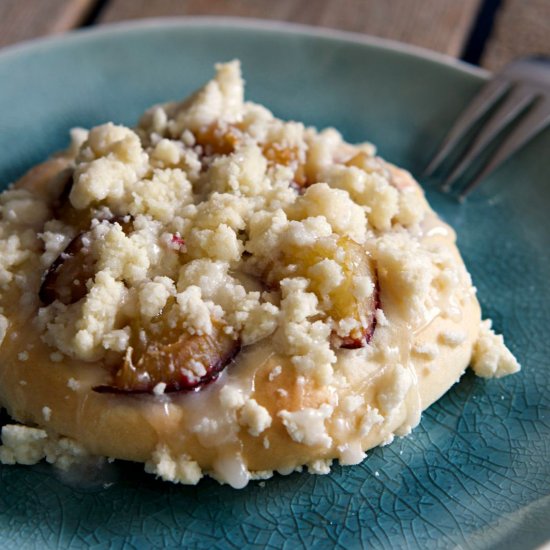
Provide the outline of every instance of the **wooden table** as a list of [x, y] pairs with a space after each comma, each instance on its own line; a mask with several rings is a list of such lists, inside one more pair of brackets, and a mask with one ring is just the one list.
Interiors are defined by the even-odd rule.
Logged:
[[0, 47], [35, 37], [59, 33], [80, 27], [147, 17], [185, 15], [225, 15], [274, 19], [365, 33], [420, 46], [466, 60], [493, 70], [498, 69], [511, 59], [529, 53], [550, 53], [550, 0], [0, 0]]

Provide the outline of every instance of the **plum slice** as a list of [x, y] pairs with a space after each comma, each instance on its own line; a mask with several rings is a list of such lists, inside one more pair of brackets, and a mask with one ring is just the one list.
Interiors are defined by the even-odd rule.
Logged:
[[[242, 127], [237, 124], [230, 124], [223, 128], [215, 123], [200, 129], [195, 134], [195, 139], [197, 144], [201, 146], [208, 155], [228, 155], [234, 152], [243, 139]], [[270, 165], [278, 164], [294, 168], [293, 186], [299, 191], [307, 187], [308, 183], [305, 171], [305, 166], [300, 159], [300, 152], [297, 147], [286, 147], [276, 143], [259, 144], [262, 148], [262, 152]]]
[[214, 123], [201, 129], [195, 133], [195, 139], [197, 144], [203, 147], [207, 154], [212, 155], [227, 155], [234, 152], [235, 148], [241, 139], [241, 132], [235, 125], [228, 125], [226, 129], [222, 129], [218, 124]]
[[86, 282], [95, 274], [95, 262], [85, 243], [88, 233], [81, 233], [72, 239], [65, 249], [47, 270], [39, 291], [39, 298], [44, 305], [49, 305], [57, 300], [66, 305], [73, 304], [85, 296], [87, 292]]
[[282, 147], [277, 143], [272, 143], [263, 147], [263, 153], [270, 164], [278, 164], [294, 168], [293, 185], [299, 192], [302, 192], [310, 183], [307, 178], [304, 164], [300, 159], [300, 152], [297, 147]]
[[379, 290], [378, 284], [376, 281], [372, 295], [367, 301], [365, 309], [367, 316], [360, 328], [354, 329], [347, 335], [342, 337], [333, 334], [333, 339], [338, 347], [346, 349], [356, 349], [364, 347], [369, 344], [374, 334], [377, 322], [376, 317], [376, 310], [380, 307]]
[[[44, 305], [49, 305], [57, 300], [66, 305], [70, 305], [82, 299], [87, 293], [87, 281], [95, 275], [95, 260], [89, 249], [90, 231], [79, 234], [71, 240], [65, 249], [55, 260], [45, 273], [39, 292], [39, 298]], [[132, 230], [132, 221], [130, 217], [124, 218], [118, 217], [110, 219], [109, 223], [119, 223], [126, 234]]]
[[[278, 283], [284, 278], [290, 276], [306, 277], [311, 280], [309, 290], [315, 293], [321, 303], [330, 304], [324, 307], [324, 312], [338, 325], [343, 321], [350, 321], [353, 326], [347, 334], [342, 334], [342, 329], [335, 328], [332, 335], [333, 346], [352, 349], [366, 346], [372, 338], [376, 323], [375, 313], [380, 304], [376, 270], [373, 262], [363, 246], [345, 236], [339, 237], [333, 236], [318, 239], [312, 243], [305, 245], [293, 245], [285, 247], [281, 254], [277, 267], [271, 269], [267, 279], [270, 284]], [[333, 260], [340, 266], [342, 277], [340, 283], [326, 294], [323, 288], [323, 282], [311, 277], [309, 270], [323, 259]], [[359, 281], [370, 284], [372, 291], [360, 299], [356, 287]]]
[[125, 357], [122, 365], [115, 373], [111, 384], [94, 388], [100, 393], [151, 393], [160, 382], [165, 384], [164, 392], [171, 392], [195, 390], [215, 380], [223, 369], [227, 366], [240, 350], [240, 342], [224, 332], [224, 325], [214, 321], [211, 334], [191, 334], [184, 330], [179, 332], [174, 330], [158, 339], [153, 339], [148, 342], [136, 363], [132, 362], [133, 348]]

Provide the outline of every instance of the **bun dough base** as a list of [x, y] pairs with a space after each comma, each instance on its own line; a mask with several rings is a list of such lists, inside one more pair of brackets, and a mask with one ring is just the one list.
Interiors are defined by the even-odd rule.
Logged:
[[[455, 233], [430, 210], [422, 190], [409, 173], [378, 158], [371, 144], [349, 145], [335, 129], [318, 130], [278, 119], [263, 107], [246, 101], [238, 61], [216, 66], [216, 77], [186, 101], [151, 107], [134, 129], [107, 123], [88, 131], [74, 130], [70, 149], [33, 169], [0, 197], [0, 404], [20, 426], [3, 427], [0, 462], [32, 464], [44, 458], [62, 467], [91, 456], [137, 461], [164, 480], [194, 484], [205, 474], [240, 489], [250, 481], [307, 467], [311, 473], [327, 473], [334, 458], [344, 465], [361, 463], [367, 450], [410, 432], [426, 409], [456, 382], [470, 363], [481, 376], [500, 376], [519, 370], [517, 362], [482, 318], [473, 285], [455, 245]], [[197, 391], [168, 391], [198, 383]], [[213, 381], [210, 376], [240, 349]]]
[[[213, 471], [213, 464], [220, 455], [220, 448], [202, 446], [197, 436], [189, 433], [188, 419], [196, 415], [196, 401], [211, 399], [218, 383], [222, 384], [225, 377], [195, 395], [185, 394], [161, 399], [148, 395], [126, 396], [96, 393], [92, 388], [108, 381], [103, 371], [92, 365], [69, 361], [62, 364], [47, 360], [50, 350], [39, 342], [24, 365], [17, 359], [24, 335], [11, 339], [10, 334], [21, 334], [24, 323], [9, 333], [0, 370], [0, 400], [12, 418], [26, 425], [44, 425], [43, 407], [50, 407], [54, 411], [47, 425], [47, 430], [80, 441], [91, 454], [142, 462], [148, 461], [159, 443], [165, 443], [176, 457], [181, 454], [191, 455], [205, 471]], [[307, 407], [316, 408], [327, 400], [324, 388], [298, 386], [290, 368], [283, 369], [283, 374], [270, 382], [269, 375], [276, 365], [285, 365], [286, 358], [277, 355], [265, 345], [258, 349], [247, 351], [245, 363], [229, 367], [235, 377], [242, 376], [253, 386], [252, 397], [270, 412], [274, 423], [262, 434], [270, 439], [270, 447], [265, 449], [262, 438], [250, 436], [243, 427], [239, 434], [239, 443], [236, 447], [251, 471], [294, 468], [320, 458], [335, 458], [340, 454], [333, 448], [310, 447], [291, 441], [277, 412], [284, 409], [294, 411]], [[414, 363], [421, 409], [425, 409], [442, 396], [460, 377], [470, 362], [473, 344], [477, 337], [480, 318], [479, 308], [474, 301], [464, 313], [464, 328], [469, 335], [462, 345], [441, 349], [436, 369], [427, 367], [421, 358]], [[364, 451], [378, 446], [407, 421], [408, 416], [418, 414], [417, 405], [413, 401], [394, 412], [392, 422], [375, 428], [359, 442]], [[391, 372], [384, 374], [384, 365], [374, 365], [381, 373], [367, 380], [361, 390], [367, 404], [376, 405], [376, 396], [392, 377]], [[450, 323], [444, 320], [437, 320], [417, 335], [418, 341], [437, 344], [438, 336]], [[67, 386], [71, 378], [79, 381], [80, 387], [76, 392]], [[286, 389], [288, 396], [279, 396], [276, 391], [281, 388]], [[225, 452], [235, 451], [234, 445], [230, 444]], [[345, 389], [339, 398], [346, 395]]]
[[[473, 346], [479, 334], [480, 308], [474, 296], [463, 304], [461, 319], [457, 322], [438, 315], [410, 339], [397, 311], [383, 307], [389, 327], [377, 327], [371, 344], [375, 346], [381, 330], [388, 330], [390, 342], [398, 347], [414, 378], [405, 398], [387, 413], [383, 422], [375, 423], [366, 435], [358, 436], [356, 427], [369, 409], [383, 409], [378, 399], [397, 385], [395, 367], [372, 359], [354, 378], [353, 365], [347, 368], [348, 384], [336, 389], [338, 403], [342, 403], [348, 395], [361, 395], [365, 401], [351, 412], [343, 415], [353, 428], [339, 441], [337, 427], [329, 420], [326, 424], [332, 443], [306, 445], [293, 440], [278, 413], [283, 410], [292, 411], [318, 408], [331, 400], [329, 388], [312, 383], [300, 384], [288, 358], [277, 354], [270, 343], [261, 342], [246, 348], [215, 382], [197, 392], [161, 395], [125, 395], [98, 393], [92, 388], [109, 382], [109, 374], [99, 365], [63, 357], [62, 363], [50, 360], [52, 350], [27, 328], [32, 325], [32, 319], [21, 315], [19, 296], [12, 296], [13, 309], [5, 304], [4, 311], [12, 323], [4, 339], [0, 367], [0, 402], [17, 422], [30, 426], [45, 426], [48, 432], [77, 440], [90, 454], [140, 462], [150, 461], [157, 449], [163, 448], [173, 457], [184, 456], [192, 458], [202, 470], [213, 474], [228, 467], [220, 462], [236, 460], [251, 472], [292, 471], [305, 464], [314, 464], [319, 460], [339, 458], [342, 463], [361, 461], [361, 452], [390, 441], [394, 434], [407, 433], [418, 422], [421, 412], [437, 400], [457, 381], [471, 361]], [[234, 426], [234, 418], [226, 424], [229, 428], [209, 437], [195, 431], [203, 414], [219, 420], [227, 414], [219, 405], [219, 391], [227, 384], [233, 384], [269, 411], [273, 423], [259, 437], [251, 435], [244, 426]], [[431, 214], [432, 224], [445, 229], [427, 238], [451, 251], [457, 262], [462, 262], [451, 230]], [[57, 159], [33, 170], [21, 181], [38, 189], [51, 171], [59, 171], [64, 163]], [[464, 334], [464, 340], [458, 345], [445, 345], [440, 336], [448, 332]], [[420, 349], [437, 349], [436, 360], [409, 351], [415, 346]], [[340, 350], [342, 360], [351, 355], [361, 357], [362, 350]], [[28, 358], [23, 362], [18, 359], [22, 350], [27, 350]], [[44, 416], [44, 406], [52, 410], [47, 423]], [[273, 377], [274, 368], [282, 366], [280, 375]], [[385, 304], [384, 287], [381, 288], [381, 303]], [[71, 388], [71, 380], [77, 381], [78, 388]]]

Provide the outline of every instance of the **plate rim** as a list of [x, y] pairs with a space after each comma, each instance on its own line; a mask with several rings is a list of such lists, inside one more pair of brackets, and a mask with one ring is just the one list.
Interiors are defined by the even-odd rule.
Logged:
[[300, 36], [338, 41], [394, 52], [408, 58], [422, 59], [436, 65], [459, 71], [462, 74], [485, 80], [491, 75], [487, 70], [471, 65], [454, 57], [424, 48], [370, 35], [300, 24], [249, 18], [210, 16], [186, 16], [184, 17], [162, 17], [112, 23], [78, 29], [59, 35], [32, 39], [9, 46], [0, 49], [0, 63], [33, 52], [36, 48], [47, 47], [65, 46], [75, 43], [92, 42], [103, 37], [117, 36], [127, 32], [148, 30], [200, 28], [243, 29], [254, 31], [269, 31]]
[[0, 48], [0, 62], [20, 54], [24, 54], [38, 47], [54, 47], [60, 43], [75, 41], [82, 42], [93, 40], [97, 37], [110, 36], [133, 31], [142, 31], [166, 28], [197, 28], [201, 27], [254, 30], [276, 32], [282, 34], [291, 34], [356, 44], [394, 52], [409, 57], [420, 58], [437, 65], [444, 66], [487, 81], [493, 74], [486, 69], [468, 63], [453, 56], [420, 46], [363, 33], [278, 20], [230, 16], [210, 16], [194, 15], [192, 16], [173, 16], [155, 17], [106, 23], [73, 29], [63, 33], [29, 39]]

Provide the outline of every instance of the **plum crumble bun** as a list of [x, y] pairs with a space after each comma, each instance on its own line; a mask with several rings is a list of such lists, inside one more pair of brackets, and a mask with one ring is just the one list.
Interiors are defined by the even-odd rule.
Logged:
[[135, 129], [108, 123], [89, 130], [73, 129], [71, 147], [30, 171], [0, 196], [0, 403], [17, 423], [2, 427], [1, 462], [31, 464], [44, 459], [65, 469], [91, 455], [145, 462], [145, 469], [169, 481], [194, 484], [205, 474], [239, 489], [252, 480], [307, 467], [312, 473], [327, 473], [334, 458], [347, 465], [362, 462], [366, 450], [409, 432], [419, 421], [421, 412], [455, 384], [469, 363], [480, 376], [501, 376], [520, 369], [515, 359], [481, 316], [473, 285], [456, 248], [453, 230], [436, 217], [410, 174], [380, 159], [371, 144], [350, 145], [333, 129], [320, 130], [275, 118], [265, 107], [246, 101], [238, 61], [218, 65], [215, 78], [185, 101], [155, 106], [146, 112]]

